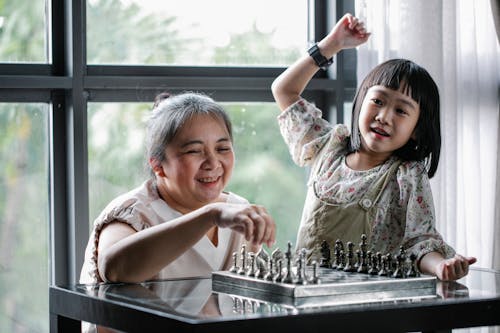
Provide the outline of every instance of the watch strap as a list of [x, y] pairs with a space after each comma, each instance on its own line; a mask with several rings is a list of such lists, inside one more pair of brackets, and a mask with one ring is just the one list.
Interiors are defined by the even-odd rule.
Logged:
[[322, 55], [316, 42], [308, 51], [309, 54], [313, 59], [318, 67], [324, 70], [326, 70], [333, 62], [333, 57], [329, 59]]

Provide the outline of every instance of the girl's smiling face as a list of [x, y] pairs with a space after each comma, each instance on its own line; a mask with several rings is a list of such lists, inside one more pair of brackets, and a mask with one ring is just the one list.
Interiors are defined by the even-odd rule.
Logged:
[[363, 101], [360, 112], [359, 119], [359, 129], [361, 137], [361, 147], [360, 151], [384, 160], [390, 157], [394, 151], [404, 146], [410, 138], [414, 137], [414, 132], [419, 118], [420, 110], [419, 104], [407, 94], [403, 93], [405, 86], [401, 85], [402, 89], [396, 90], [391, 89], [384, 86], [377, 85], [369, 88]]
[[161, 196], [171, 207], [183, 213], [194, 210], [219, 199], [231, 176], [235, 158], [231, 138], [223, 120], [209, 115], [197, 115], [183, 125], [165, 151], [166, 160], [162, 163], [153, 167], [157, 177], [158, 188]]

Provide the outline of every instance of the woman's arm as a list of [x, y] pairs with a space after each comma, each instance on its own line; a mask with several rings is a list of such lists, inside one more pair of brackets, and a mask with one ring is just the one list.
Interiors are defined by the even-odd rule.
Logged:
[[254, 244], [267, 243], [270, 247], [275, 239], [275, 223], [262, 206], [243, 204], [213, 203], [173, 220], [137, 232], [129, 226], [118, 221], [108, 224], [100, 233], [98, 247], [98, 270], [103, 280], [114, 282], [140, 282], [152, 278], [164, 267], [176, 259], [200, 240], [214, 226], [230, 228], [245, 235], [246, 240]]
[[422, 273], [433, 275], [439, 279], [445, 281], [451, 281], [460, 279], [468, 274], [469, 265], [470, 265], [476, 262], [476, 258], [472, 257], [467, 257], [457, 254], [452, 258], [446, 259], [438, 252], [429, 252], [422, 257], [419, 263], [419, 268]]
[[[305, 55], [287, 69], [273, 82], [272, 87], [273, 96], [281, 110], [285, 110], [289, 106], [296, 102], [307, 85], [319, 68], [314, 61], [309, 55]], [[331, 32], [318, 43], [319, 50], [323, 56], [329, 59], [341, 50], [355, 47], [367, 41], [370, 34], [366, 32], [363, 23], [350, 14], [345, 14], [338, 22]]]

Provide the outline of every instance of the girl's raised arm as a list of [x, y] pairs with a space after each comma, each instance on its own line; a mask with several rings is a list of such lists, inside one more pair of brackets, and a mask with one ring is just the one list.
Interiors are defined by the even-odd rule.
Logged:
[[[282, 111], [297, 101], [308, 83], [312, 78], [319, 68], [311, 56], [308, 54], [299, 59], [279, 76], [275, 80], [272, 85], [272, 93], [279, 107]], [[328, 59], [332, 57], [341, 50], [355, 47], [367, 41], [370, 34], [366, 32], [364, 24], [351, 14], [345, 14], [337, 23], [330, 33], [320, 41], [317, 45], [321, 54]]]

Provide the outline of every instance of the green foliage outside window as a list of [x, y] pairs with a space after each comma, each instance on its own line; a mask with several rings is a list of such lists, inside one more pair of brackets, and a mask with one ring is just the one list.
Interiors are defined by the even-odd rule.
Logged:
[[[44, 104], [0, 104], [0, 273], [0, 332], [49, 332], [48, 293], [49, 268], [48, 255], [49, 206], [48, 191], [48, 106]], [[237, 161], [233, 178], [228, 189], [245, 197], [252, 202], [266, 206], [278, 223], [278, 246], [283, 247], [287, 240], [294, 241], [304, 195], [305, 174], [303, 170], [293, 166], [276, 124], [277, 107], [272, 103], [233, 103], [225, 104], [234, 124]], [[92, 0], [87, 5], [87, 46], [89, 63], [177, 64], [184, 52], [194, 53], [183, 46], [191, 43], [201, 50], [205, 47], [203, 40], [182, 40], [175, 29], [170, 29], [177, 17], [160, 17], [153, 14], [138, 16], [136, 6], [132, 2], [116, 0]], [[90, 104], [88, 112], [88, 134], [90, 213], [91, 220], [114, 197], [140, 184], [147, 176], [143, 173], [144, 151], [142, 144], [143, 121], [152, 104]], [[45, 16], [49, 9], [45, 0], [0, 0], [0, 62], [49, 63], [46, 38], [49, 34]], [[229, 46], [214, 48], [210, 61], [214, 65], [238, 64], [242, 58], [248, 65], [265, 65], [274, 63], [278, 57], [283, 65], [297, 58], [299, 51], [292, 49], [274, 49], [270, 37], [273, 33], [265, 34], [254, 29], [243, 33], [231, 34]], [[152, 41], [160, 48], [150, 49]]]

